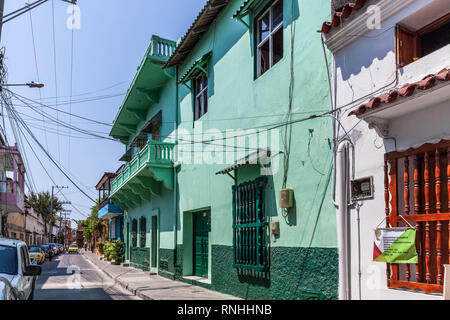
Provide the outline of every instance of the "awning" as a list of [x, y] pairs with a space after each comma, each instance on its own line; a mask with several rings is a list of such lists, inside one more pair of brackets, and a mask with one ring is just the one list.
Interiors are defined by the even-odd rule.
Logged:
[[207, 73], [208, 65], [208, 59], [211, 57], [212, 53], [211, 51], [202, 56], [201, 58], [197, 59], [194, 63], [185, 73], [180, 79], [178, 82], [181, 83], [185, 83], [193, 79], [202, 71], [206, 73]]
[[248, 15], [250, 10], [256, 6], [258, 4], [262, 2], [261, 0], [246, 0], [234, 14], [233, 17], [235, 20], [236, 18], [241, 19], [247, 15]]
[[239, 160], [234, 164], [233, 165], [222, 170], [218, 172], [216, 172], [216, 175], [223, 174], [229, 174], [230, 172], [235, 170], [246, 165], [262, 165], [260, 166], [268, 165], [270, 162], [271, 151], [266, 149], [261, 149]]

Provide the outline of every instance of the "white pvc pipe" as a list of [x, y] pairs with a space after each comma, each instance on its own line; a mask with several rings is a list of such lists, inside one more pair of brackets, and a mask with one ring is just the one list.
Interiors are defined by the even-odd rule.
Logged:
[[337, 200], [338, 206], [336, 218], [337, 226], [338, 247], [339, 261], [339, 287], [338, 291], [340, 300], [351, 300], [350, 283], [350, 260], [349, 227], [349, 212], [348, 208], [349, 184], [349, 149], [351, 146], [348, 141], [344, 141], [339, 144], [336, 157], [336, 178], [338, 195]]

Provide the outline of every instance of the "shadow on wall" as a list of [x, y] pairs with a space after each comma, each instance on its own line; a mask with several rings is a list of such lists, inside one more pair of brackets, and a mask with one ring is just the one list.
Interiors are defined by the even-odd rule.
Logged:
[[249, 293], [248, 292], [251, 286], [255, 286], [259, 287], [270, 288], [271, 284], [271, 281], [270, 272], [258, 272], [253, 270], [249, 270], [237, 269], [236, 271], [238, 276], [239, 282], [244, 283], [248, 285], [247, 288], [246, 298], [248, 298]]
[[[335, 62], [336, 60], [336, 68], [341, 70], [343, 80], [346, 81], [353, 75], [354, 76], [358, 75], [364, 69], [370, 69], [372, 65], [376, 60], [381, 61], [390, 53], [394, 53], [394, 46], [392, 36], [392, 31], [390, 32], [384, 29], [376, 30], [367, 34], [364, 39], [353, 43], [348, 46], [336, 55]], [[345, 54], [351, 52], [353, 54]]]

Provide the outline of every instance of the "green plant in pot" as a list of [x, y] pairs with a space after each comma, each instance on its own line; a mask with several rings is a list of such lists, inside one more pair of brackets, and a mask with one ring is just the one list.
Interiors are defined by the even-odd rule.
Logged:
[[119, 265], [123, 260], [123, 243], [121, 239], [118, 239], [112, 243], [111, 250], [111, 256], [114, 261], [114, 264]]
[[107, 261], [111, 261], [112, 257], [111, 258], [112, 250], [112, 242], [110, 241], [106, 241], [103, 247], [104, 256]]

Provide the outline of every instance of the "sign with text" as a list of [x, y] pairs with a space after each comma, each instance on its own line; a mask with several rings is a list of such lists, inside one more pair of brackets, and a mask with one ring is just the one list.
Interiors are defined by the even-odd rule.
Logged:
[[389, 228], [385, 229], [375, 229], [375, 238], [374, 245], [373, 260], [377, 262], [383, 262], [400, 264], [405, 263], [409, 263], [414, 264], [418, 262], [418, 257], [415, 245], [416, 231], [414, 228]]

